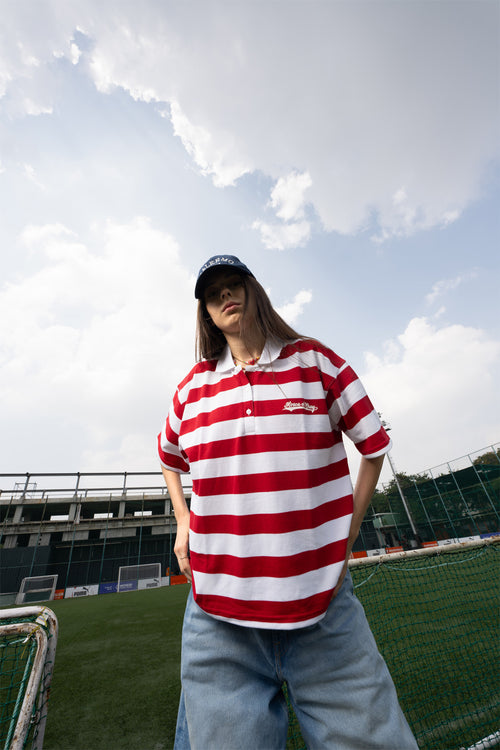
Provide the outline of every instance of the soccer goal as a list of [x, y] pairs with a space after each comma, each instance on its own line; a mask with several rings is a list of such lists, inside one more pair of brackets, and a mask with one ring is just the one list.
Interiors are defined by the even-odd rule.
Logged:
[[24, 607], [26, 608], [0, 610], [0, 747], [10, 750], [21, 750], [29, 747], [33, 750], [42, 750], [47, 713], [47, 708], [54, 664], [58, 630], [57, 618], [51, 610], [45, 607]]
[[161, 586], [161, 562], [127, 566], [121, 566], [119, 569], [117, 589], [118, 592], [130, 591], [140, 589], [156, 588]]
[[52, 575], [29, 577], [23, 578], [20, 588], [15, 601], [16, 605], [53, 600], [55, 593], [57, 583], [58, 575]]
[[[385, 555], [351, 560], [349, 565], [355, 592], [366, 612], [373, 634], [392, 674], [403, 710], [422, 750], [483, 750], [500, 747], [500, 694], [498, 690], [498, 662], [500, 654], [500, 589], [498, 573], [500, 569], [500, 536], [492, 538]], [[294, 750], [306, 750], [296, 720], [292, 715], [290, 730]]]
[[500, 746], [500, 695], [498, 691], [498, 665], [500, 637], [500, 589], [498, 575], [500, 563], [500, 536], [488, 539], [445, 545], [351, 561], [350, 568], [356, 593], [363, 604], [379, 647], [388, 664], [399, 693], [400, 701], [421, 748], [441, 750], [481, 750]]

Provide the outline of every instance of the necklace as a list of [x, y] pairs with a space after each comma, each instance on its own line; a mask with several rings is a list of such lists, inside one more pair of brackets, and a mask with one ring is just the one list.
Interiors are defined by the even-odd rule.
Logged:
[[[250, 366], [255, 365], [259, 361], [260, 357], [249, 359], [251, 360], [244, 360], [240, 359], [233, 355], [233, 359], [235, 366], [237, 362], [240, 362], [244, 371], [246, 365]], [[289, 398], [288, 397], [280, 385], [277, 381], [275, 377], [273, 368], [270, 362], [271, 371], [273, 380], [282, 394], [285, 398]]]
[[244, 365], [248, 365], [250, 366], [254, 365], [259, 361], [260, 357], [252, 358], [248, 360], [243, 360], [233, 355], [233, 360], [236, 365], [236, 362], [239, 362]]
[[[245, 369], [245, 364], [250, 366], [255, 365], [259, 361], [260, 357], [252, 358], [248, 360], [243, 360], [239, 358], [232, 354], [233, 361], [235, 365], [239, 361], [242, 365], [242, 369]], [[285, 398], [289, 398], [288, 397], [278, 382], [277, 382], [271, 362], [270, 364], [273, 381], [274, 381], [278, 388]]]

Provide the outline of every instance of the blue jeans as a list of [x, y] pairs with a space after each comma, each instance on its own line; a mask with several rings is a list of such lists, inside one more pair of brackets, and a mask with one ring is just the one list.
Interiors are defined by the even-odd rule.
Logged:
[[417, 750], [417, 744], [399, 706], [395, 688], [385, 663], [378, 651], [361, 604], [354, 595], [351, 577], [348, 573], [339, 593], [320, 622], [312, 626], [295, 630], [272, 630], [243, 627], [217, 620], [203, 612], [189, 594], [183, 627], [181, 672], [182, 688], [174, 750], [285, 750], [288, 721], [286, 704], [281, 689], [283, 682], [287, 683], [288, 693], [309, 750]]

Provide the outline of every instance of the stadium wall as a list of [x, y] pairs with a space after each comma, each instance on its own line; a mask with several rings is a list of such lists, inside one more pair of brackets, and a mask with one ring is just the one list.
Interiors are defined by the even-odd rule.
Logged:
[[[115, 592], [120, 566], [160, 562], [163, 585], [183, 582], [173, 550], [176, 532], [176, 524], [169, 497], [160, 472], [116, 472], [112, 473], [40, 474], [0, 474], [0, 604], [10, 606], [24, 577], [58, 574], [58, 596], [84, 596]], [[353, 551], [353, 557], [367, 557], [421, 547], [443, 545], [484, 538], [500, 531], [500, 453], [498, 444], [490, 449], [498, 463], [479, 464], [475, 453], [461, 459], [413, 477], [405, 488], [406, 510], [398, 493], [382, 492], [383, 505], [372, 503]], [[192, 489], [187, 484], [184, 489], [189, 504]]]

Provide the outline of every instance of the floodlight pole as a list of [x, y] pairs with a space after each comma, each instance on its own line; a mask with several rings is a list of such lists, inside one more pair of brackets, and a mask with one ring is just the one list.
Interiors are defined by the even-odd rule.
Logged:
[[[416, 538], [417, 535], [417, 530], [405, 498], [405, 497], [398, 479], [396, 469], [389, 451], [386, 455], [388, 459], [401, 500], [412, 529], [413, 533]], [[381, 418], [381, 423], [387, 432], [391, 431], [391, 427]]]

